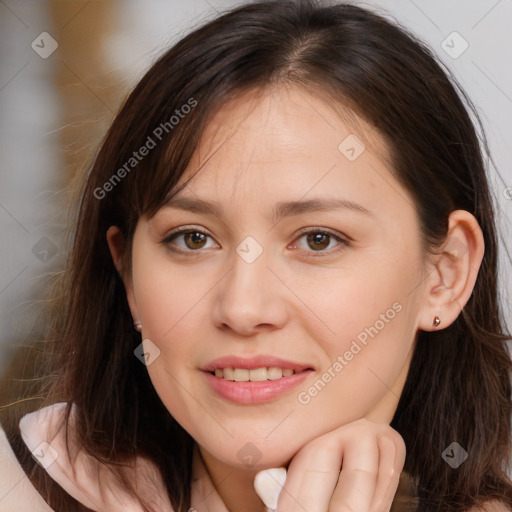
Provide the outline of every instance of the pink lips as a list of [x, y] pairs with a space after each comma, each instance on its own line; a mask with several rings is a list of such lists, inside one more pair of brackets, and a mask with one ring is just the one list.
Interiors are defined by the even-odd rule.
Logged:
[[[237, 356], [227, 356], [216, 359], [202, 368], [206, 379], [212, 390], [220, 396], [230, 401], [242, 404], [255, 404], [269, 401], [291, 390], [305, 380], [313, 371], [310, 365], [302, 364], [268, 355], [261, 355], [250, 358], [244, 358]], [[263, 367], [275, 367], [293, 369], [296, 373], [292, 375], [273, 380], [254, 382], [249, 381], [240, 382], [225, 380], [210, 373], [219, 368], [239, 368], [254, 369]]]
[[238, 356], [226, 356], [218, 358], [205, 365], [201, 370], [209, 372], [219, 368], [240, 368], [253, 369], [265, 367], [272, 367], [287, 368], [295, 370], [296, 373], [307, 369], [311, 369], [311, 365], [298, 363], [270, 355], [259, 355], [250, 358], [246, 358]]

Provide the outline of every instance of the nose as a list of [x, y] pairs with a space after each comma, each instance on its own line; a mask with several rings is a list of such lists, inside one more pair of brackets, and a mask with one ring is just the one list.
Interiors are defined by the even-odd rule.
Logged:
[[286, 297], [286, 288], [269, 268], [270, 262], [266, 251], [264, 251], [255, 261], [249, 262], [237, 253], [232, 256], [233, 265], [215, 289], [216, 293], [213, 311], [213, 321], [218, 328], [225, 331], [231, 331], [243, 336], [249, 336], [262, 331], [270, 331], [284, 327], [288, 317], [288, 305]]

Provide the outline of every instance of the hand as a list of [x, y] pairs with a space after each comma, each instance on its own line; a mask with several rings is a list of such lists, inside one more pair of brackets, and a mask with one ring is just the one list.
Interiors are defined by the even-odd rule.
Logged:
[[313, 440], [300, 449], [290, 462], [285, 483], [279, 495], [276, 512], [364, 512], [389, 512], [398, 484], [405, 460], [406, 446], [400, 434], [386, 424], [378, 424], [365, 419], [361, 419], [340, 427]]

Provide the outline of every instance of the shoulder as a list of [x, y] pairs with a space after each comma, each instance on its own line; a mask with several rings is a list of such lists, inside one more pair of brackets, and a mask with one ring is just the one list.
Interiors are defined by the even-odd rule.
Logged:
[[2, 497], [0, 504], [0, 510], [3, 512], [53, 512], [32, 484], [20, 465], [9, 443], [6, 435], [0, 424], [0, 497]]
[[[138, 455], [122, 464], [118, 461], [104, 462], [88, 452], [76, 429], [76, 421], [77, 409], [74, 403], [60, 402], [45, 407], [22, 417], [19, 423], [21, 437], [33, 456], [44, 469], [44, 476], [52, 479], [52, 484], [58, 484], [59, 499], [74, 500], [83, 509], [99, 511], [119, 512], [129, 510], [140, 510], [140, 499], [150, 509], [165, 512], [172, 512], [172, 508], [164, 480], [158, 467], [148, 458], [142, 455]], [[58, 509], [65, 509], [59, 505]]]

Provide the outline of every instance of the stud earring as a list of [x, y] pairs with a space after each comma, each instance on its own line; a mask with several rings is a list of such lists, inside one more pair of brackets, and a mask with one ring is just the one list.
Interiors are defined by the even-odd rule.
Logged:
[[137, 332], [141, 332], [142, 326], [140, 322], [135, 322], [134, 325], [134, 327]]
[[437, 316], [434, 316], [433, 322], [433, 326], [437, 327], [438, 326], [439, 326], [441, 322], [440, 317], [436, 315]]

